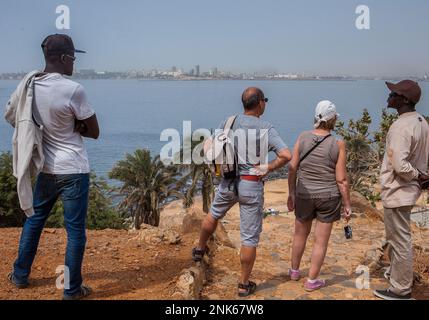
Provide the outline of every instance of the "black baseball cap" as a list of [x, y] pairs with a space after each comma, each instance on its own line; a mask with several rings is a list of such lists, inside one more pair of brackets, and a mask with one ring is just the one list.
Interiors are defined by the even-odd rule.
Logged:
[[68, 35], [62, 34], [54, 34], [46, 37], [42, 43], [41, 46], [45, 56], [55, 56], [64, 54], [77, 53], [86, 53], [86, 51], [75, 49], [72, 39]]

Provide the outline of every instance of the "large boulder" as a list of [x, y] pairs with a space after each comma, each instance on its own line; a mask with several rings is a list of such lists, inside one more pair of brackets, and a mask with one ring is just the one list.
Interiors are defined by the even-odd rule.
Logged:
[[173, 229], [166, 229], [143, 224], [139, 230], [134, 231], [138, 235], [131, 240], [136, 240], [144, 243], [154, 245], [162, 243], [174, 244], [178, 244], [181, 242], [181, 238], [178, 232]]
[[373, 219], [380, 221], [384, 221], [384, 217], [382, 213], [382, 212], [371, 206], [370, 202], [363, 196], [357, 192], [352, 192], [351, 194], [352, 210], [357, 213], [361, 213], [366, 215], [368, 218]]
[[[192, 207], [186, 215], [184, 216], [182, 226], [182, 234], [193, 233], [200, 233], [202, 223], [206, 216], [204, 212], [198, 208]], [[222, 223], [218, 223], [218, 225], [214, 235], [215, 241], [219, 245], [225, 246], [233, 248], [235, 247], [231, 241], [225, 228]]]
[[183, 234], [192, 233], [199, 233], [201, 229], [202, 221], [205, 219], [206, 215], [203, 211], [194, 207], [191, 207], [185, 215], [184, 215], [182, 223], [182, 232]]

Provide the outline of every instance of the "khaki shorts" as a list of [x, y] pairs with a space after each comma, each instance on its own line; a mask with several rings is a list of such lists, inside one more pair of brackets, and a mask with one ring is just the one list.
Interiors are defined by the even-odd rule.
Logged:
[[341, 219], [342, 196], [322, 199], [306, 199], [300, 198], [296, 195], [295, 204], [295, 214], [296, 218], [300, 221], [307, 221], [315, 219], [325, 223], [332, 223]]
[[235, 185], [227, 180], [222, 180], [216, 193], [215, 198], [212, 204], [210, 212], [213, 218], [217, 220], [222, 219], [231, 208], [238, 202], [240, 207], [240, 236], [242, 245], [250, 247], [257, 247], [259, 243], [263, 222], [264, 190], [264, 186], [262, 182], [256, 182], [243, 180], [239, 180], [236, 184], [238, 188], [238, 196], [235, 189]]

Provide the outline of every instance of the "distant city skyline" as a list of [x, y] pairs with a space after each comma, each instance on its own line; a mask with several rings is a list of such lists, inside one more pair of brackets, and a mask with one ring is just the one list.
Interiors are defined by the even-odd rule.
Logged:
[[[215, 66], [207, 70], [203, 69], [198, 64], [195, 67], [188, 71], [176, 66], [166, 69], [153, 68], [145, 69], [137, 69], [122, 71], [116, 71], [89, 69], [75, 69], [72, 78], [81, 79], [155, 79], [178, 80], [273, 80], [358, 80], [362, 79], [371, 80], [390, 80], [401, 79], [405, 77], [416, 80], [425, 81], [429, 81], [429, 73], [426, 73], [422, 76], [415, 76], [411, 75], [405, 76], [358, 76], [342, 74], [313, 74], [282, 72], [270, 72], [266, 73], [258, 72], [236, 73], [226, 70], [221, 70]], [[0, 73], [0, 80], [18, 80], [23, 78], [28, 71], [19, 71], [21, 72]]]
[[[72, 36], [77, 47], [89, 52], [77, 57], [76, 69], [87, 69], [116, 71], [158, 69], [165, 70], [175, 65], [187, 72], [194, 68], [195, 74], [215, 68], [236, 73], [280, 73], [385, 77], [394, 76], [409, 76], [422, 77], [429, 72], [429, 44], [426, 40], [429, 27], [429, 2], [425, 0], [367, 0], [358, 2], [354, 0], [317, 0], [285, 1], [276, 0], [234, 1], [221, 0], [214, 2], [195, 0], [174, 1], [132, 0], [122, 2], [46, 0], [37, 2], [26, 0], [2, 0], [0, 6], [1, 50], [0, 73], [6, 73], [31, 70], [44, 67], [40, 44], [45, 36], [52, 33], [66, 33]], [[60, 31], [55, 28], [56, 7], [63, 4], [70, 8], [71, 29]], [[371, 25], [369, 30], [358, 30], [355, 25], [356, 7], [361, 4], [367, 5], [370, 10]]]

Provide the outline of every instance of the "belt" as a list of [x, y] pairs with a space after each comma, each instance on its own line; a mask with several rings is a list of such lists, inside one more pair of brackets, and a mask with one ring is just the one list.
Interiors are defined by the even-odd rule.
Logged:
[[243, 175], [239, 177], [244, 180], [258, 182], [262, 181], [262, 178], [257, 176], [247, 175]]

